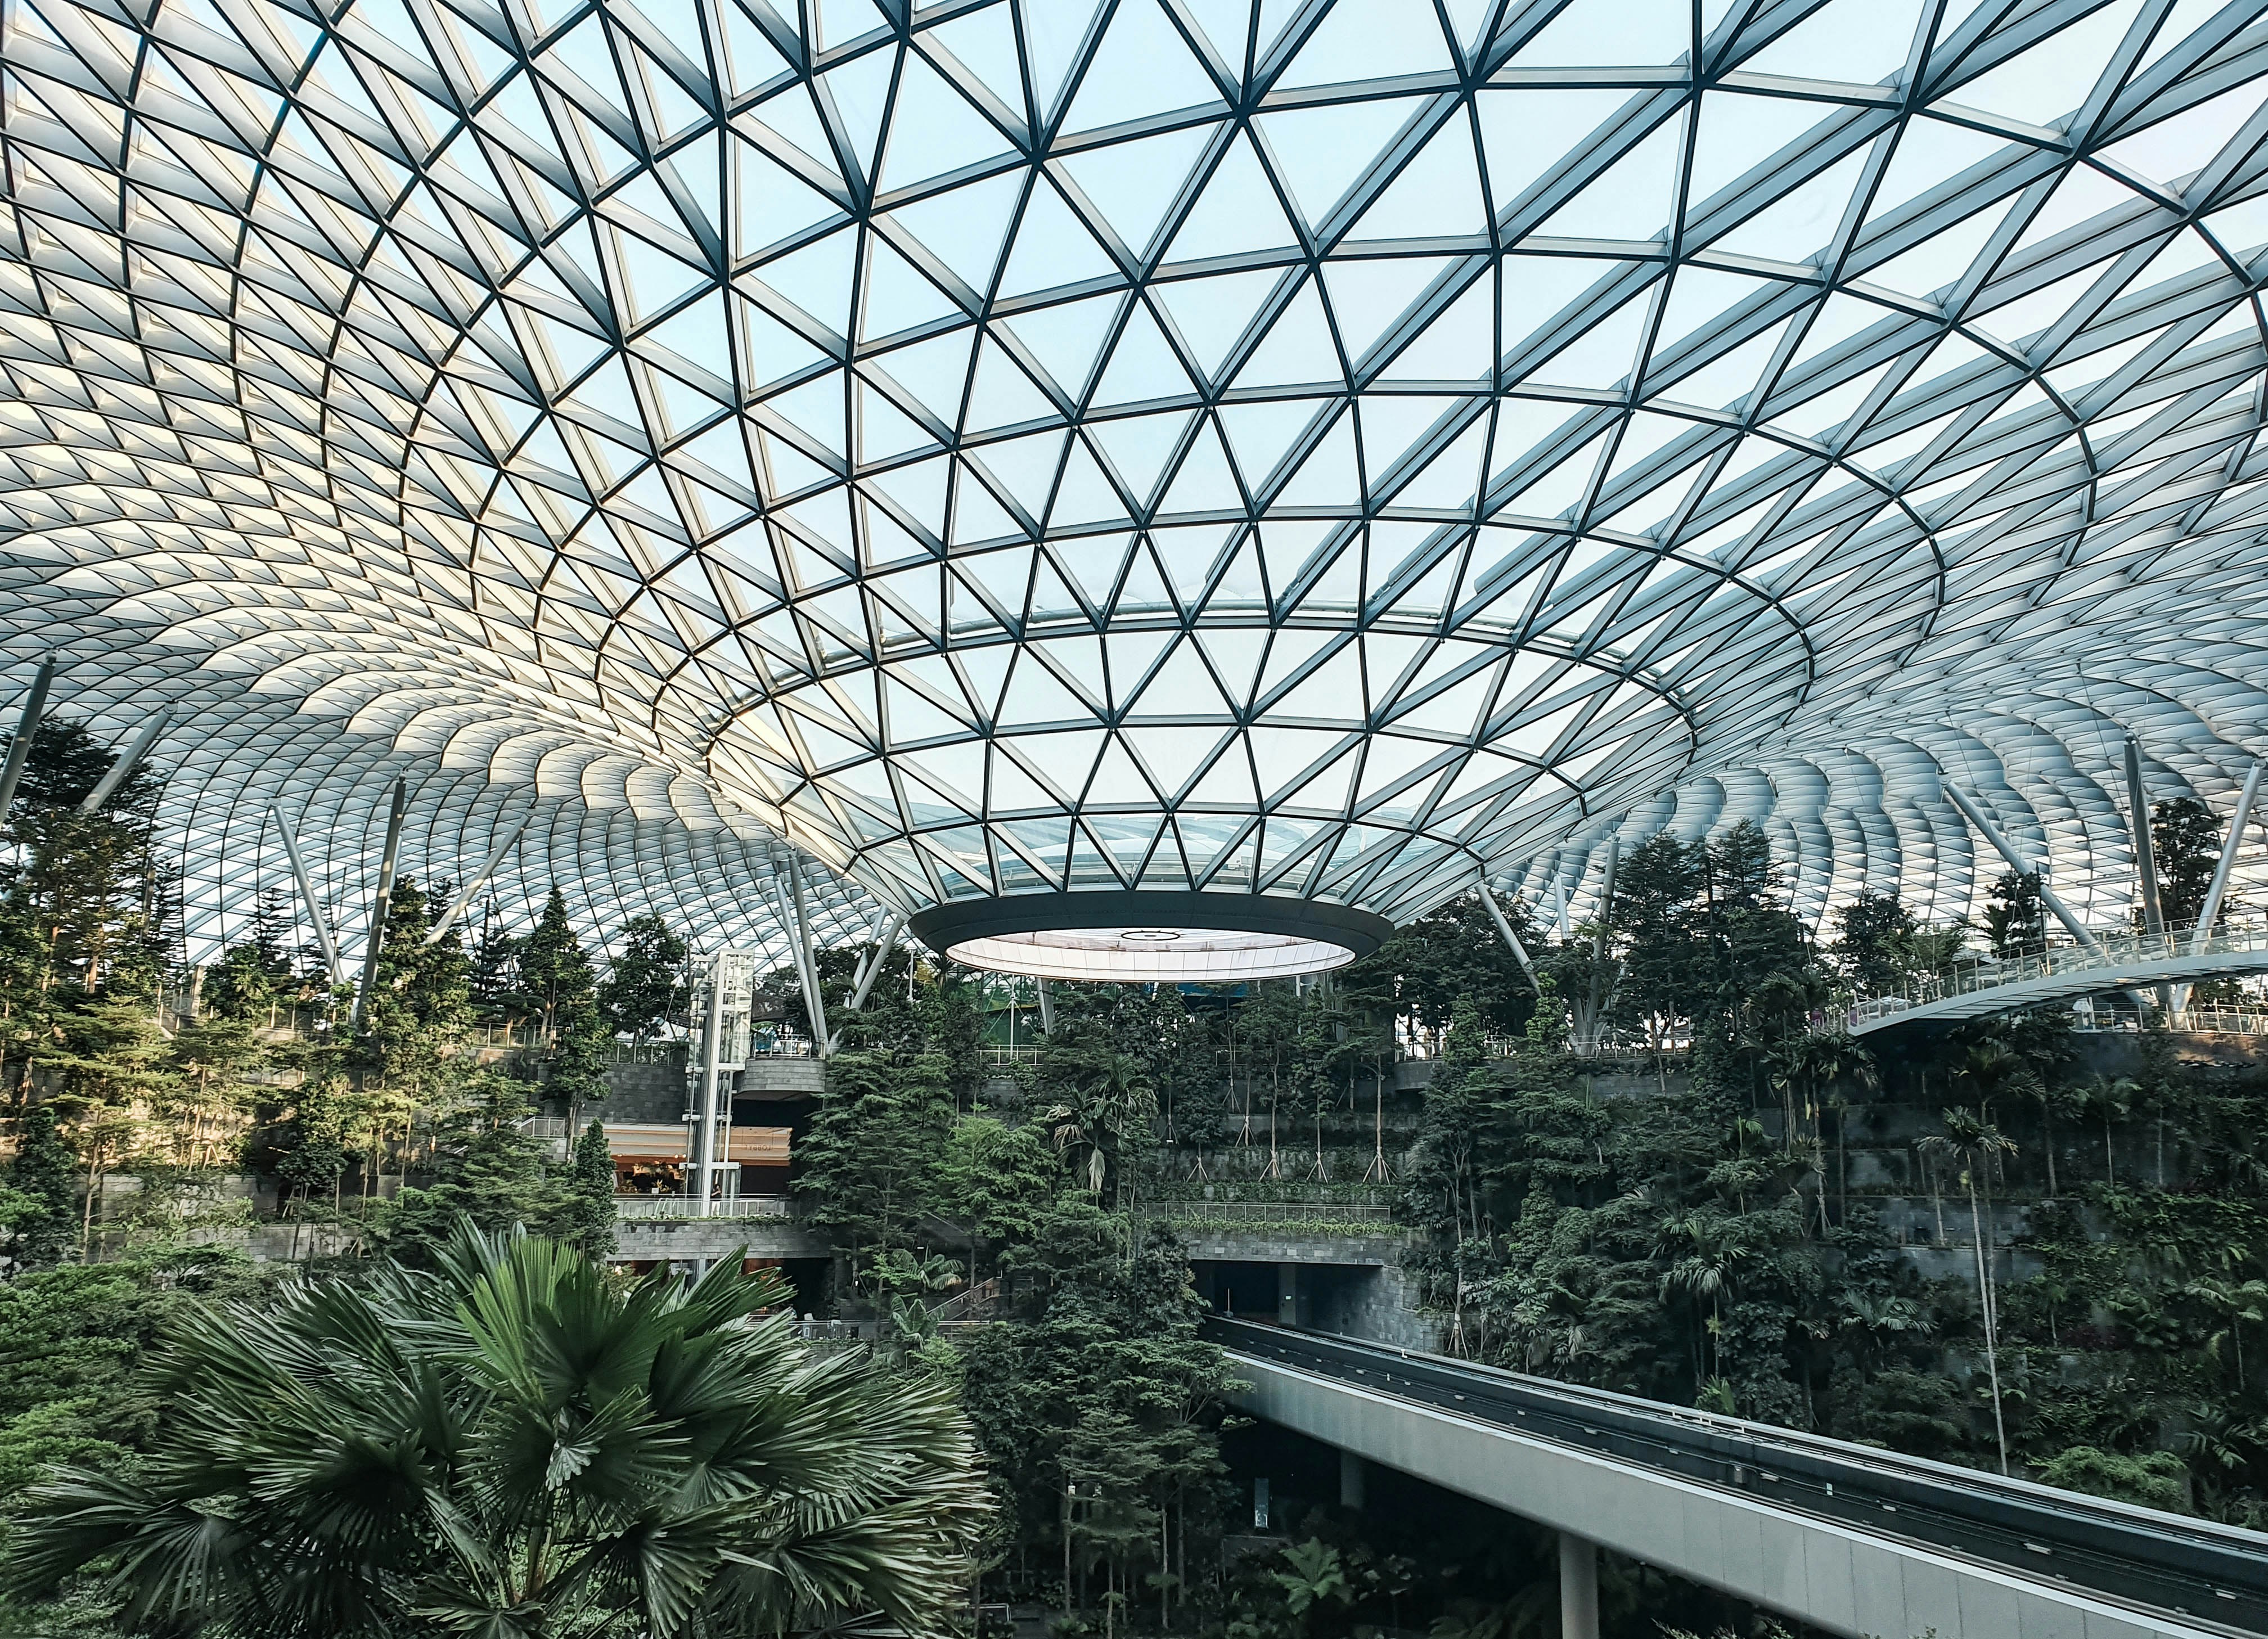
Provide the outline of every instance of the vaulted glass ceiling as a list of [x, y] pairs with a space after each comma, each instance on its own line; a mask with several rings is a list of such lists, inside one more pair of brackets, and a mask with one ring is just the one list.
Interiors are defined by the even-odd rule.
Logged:
[[2127, 864], [2110, 745], [2139, 732], [2158, 794], [2220, 794], [2265, 743], [2261, 289], [2268, 237], [2268, 22], [2242, 0], [21, 0], [5, 13], [6, 234], [0, 240], [0, 560], [19, 671], [52, 646], [107, 724], [181, 703], [158, 757], [200, 771], [169, 799], [188, 843], [194, 929], [217, 939], [280, 866], [260, 809], [311, 801], [346, 855], [395, 773], [422, 782], [411, 865], [460, 876], [531, 785], [573, 871], [725, 937], [770, 926], [774, 837], [826, 864], [843, 930], [891, 908], [1028, 943], [1027, 895], [1145, 893], [1167, 909], [1038, 915], [1122, 949], [1211, 927], [1282, 943], [1240, 900], [1331, 907], [1314, 936], [1338, 949], [1489, 877], [1539, 901], [1586, 893], [1605, 839], [1766, 821], [1811, 908], [1867, 884], [1956, 915], [1991, 874], [1939, 781], [1971, 788], [2067, 879], [2107, 885]]

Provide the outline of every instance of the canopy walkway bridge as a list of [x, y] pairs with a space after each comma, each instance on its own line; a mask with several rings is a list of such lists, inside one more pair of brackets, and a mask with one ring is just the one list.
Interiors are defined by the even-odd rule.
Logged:
[[1366, 1463], [1392, 1468], [1526, 1518], [1560, 1533], [1562, 1635], [1598, 1639], [1596, 1552], [1602, 1546], [1837, 1635], [1949, 1639], [2191, 1639], [2268, 1632], [2268, 1536], [1879, 1450], [1359, 1340], [1214, 1317], [1204, 1330], [1228, 1352], [1242, 1410], [1340, 1451], [1342, 1505], [1362, 1507]]
[[1855, 1036], [1911, 1023], [1960, 1020], [2048, 1005], [2110, 992], [2132, 992], [2138, 1005], [2154, 1006], [2175, 1023], [2186, 1010], [2188, 991], [2197, 981], [2268, 974], [2268, 924], [2204, 932], [2188, 930], [2102, 934], [2019, 958], [1965, 959], [1940, 974], [1921, 977], [1903, 994], [1864, 998], [1848, 1009], [1847, 1028]]

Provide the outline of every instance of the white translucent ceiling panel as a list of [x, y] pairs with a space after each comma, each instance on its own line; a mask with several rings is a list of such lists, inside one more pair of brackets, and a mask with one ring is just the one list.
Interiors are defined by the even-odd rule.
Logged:
[[[197, 924], [220, 937], [264, 870], [232, 870], [225, 846], [284, 792], [351, 833], [394, 773], [417, 783], [434, 872], [460, 876], [528, 801], [574, 818], [546, 856], [714, 927], [765, 922], [775, 847], [824, 863], [843, 937], [895, 908], [935, 939], [1097, 929], [1312, 939], [1349, 950], [1487, 875], [1547, 901], [1583, 892], [1602, 839], [1768, 821], [1813, 904], [1873, 885], [1958, 913], [1979, 872], [1940, 781], [1974, 785], [2067, 875], [2123, 863], [2102, 746], [2135, 731], [2161, 788], [2219, 794], [2263, 739], [2261, 369], [2268, 159], [2258, 25], [2246, 7], [2176, 4], [1488, 4], [777, 0], [351, 0], [322, 22], [270, 0], [27, 1], [6, 11], [6, 231], [0, 243], [0, 566], [19, 673], [48, 650], [115, 732], [164, 705]], [[1079, 895], [1154, 896], [1139, 915]]]

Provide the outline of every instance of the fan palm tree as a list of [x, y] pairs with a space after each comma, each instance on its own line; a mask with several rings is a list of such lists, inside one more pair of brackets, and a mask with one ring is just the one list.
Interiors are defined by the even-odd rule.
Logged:
[[689, 1287], [661, 1275], [621, 1283], [563, 1244], [520, 1236], [485, 1238], [461, 1225], [431, 1274], [387, 1264], [364, 1283], [299, 1283], [271, 1305], [198, 1312], [155, 1363], [170, 1405], [148, 1460], [130, 1473], [66, 1470], [29, 1495], [14, 1535], [10, 1581], [28, 1591], [92, 1567], [143, 1626], [203, 1627], [254, 1639], [388, 1639], [409, 1631], [493, 1639], [779, 1635], [874, 1611], [910, 1632], [936, 1632], [967, 1587], [968, 1550], [985, 1505], [967, 1429], [943, 1389], [883, 1376], [856, 1356], [808, 1355], [778, 1318], [749, 1320], [788, 1297], [776, 1277], [744, 1275], [734, 1257]]

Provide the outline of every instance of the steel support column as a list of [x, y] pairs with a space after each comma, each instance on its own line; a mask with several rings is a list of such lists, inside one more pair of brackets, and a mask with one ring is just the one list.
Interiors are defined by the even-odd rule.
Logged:
[[1532, 960], [1484, 880], [1476, 886], [1480, 900], [1499, 934], [1506, 942], [1531, 985], [1541, 996], [1541, 984]]
[[696, 1125], [691, 1149], [692, 1165], [686, 1192], [696, 1198], [695, 1216], [703, 1217], [714, 1215], [711, 1195], [716, 1164], [717, 1112], [722, 1040], [725, 971], [730, 952], [720, 949], [712, 959], [695, 1110]]
[[4, 823], [41, 721], [55, 668], [52, 659], [41, 663], [28, 690], [4, 765], [0, 767], [0, 823]]
[[[2139, 741], [2131, 733], [2124, 740], [2124, 757], [2130, 809], [2132, 847], [2138, 881], [2138, 897], [2146, 930], [2152, 937], [2163, 938], [2166, 931], [2155, 864], [2149, 810], [2143, 783]], [[2155, 996], [2161, 1015], [2169, 1020], [2176, 1008], [2171, 986], [2161, 985], [2155, 988]]]
[[375, 976], [375, 969], [383, 944], [398, 861], [400, 839], [407, 806], [407, 780], [397, 779], [393, 786], [364, 962], [358, 981], [352, 1020], [358, 1026], [363, 1019]]
[[1598, 1583], [1595, 1544], [1583, 1538], [1564, 1531], [1558, 1533], [1561, 1608], [1560, 1639], [1599, 1639]]
[[[2251, 766], [2241, 790], [2214, 873], [2191, 939], [2191, 954], [2203, 954], [2211, 938], [2241, 843], [2243, 828], [2253, 807], [2265, 764], [2257, 760]], [[2173, 1009], [2176, 1015], [2185, 1014], [2192, 985], [2184, 983], [2174, 987]]]
[[[2027, 862], [1989, 820], [1973, 799], [1948, 783], [1940, 786], [1949, 800], [1986, 842], [2018, 874], [2036, 874], [2043, 862]], [[2100, 954], [2102, 947], [2095, 937], [2043, 879], [2038, 887], [2041, 900], [2083, 948]]]
[[[860, 1012], [908, 920], [906, 913], [886, 911], [879, 916], [873, 950], [862, 963], [857, 975], [854, 989], [845, 1010], [852, 1013]], [[839, 1027], [829, 1035], [828, 1046], [829, 1054], [839, 1045], [842, 1031]]]
[[1366, 1504], [1366, 1464], [1359, 1453], [1342, 1450], [1339, 1454], [1339, 1503], [1341, 1507], [1355, 1511], [1361, 1511]]
[[533, 819], [535, 811], [532, 806], [504, 835], [474, 876], [458, 893], [425, 937], [422, 944], [428, 947], [437, 944], [466, 910], [500, 865]]
[[816, 965], [816, 954], [799, 858], [792, 855], [788, 861], [789, 883], [792, 901], [793, 919], [792, 929], [807, 991], [806, 1004], [814, 1034], [814, 1049], [822, 1059], [830, 1055], [832, 1045], [827, 1023], [824, 1002]]

